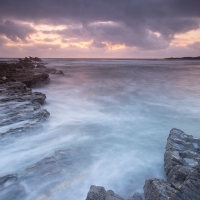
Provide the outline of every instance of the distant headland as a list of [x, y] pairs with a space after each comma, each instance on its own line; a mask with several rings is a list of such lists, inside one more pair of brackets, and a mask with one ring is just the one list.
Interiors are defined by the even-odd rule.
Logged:
[[164, 59], [177, 60], [181, 60], [179, 59], [184, 60], [200, 60], [200, 56], [196, 57], [174, 57], [166, 58]]

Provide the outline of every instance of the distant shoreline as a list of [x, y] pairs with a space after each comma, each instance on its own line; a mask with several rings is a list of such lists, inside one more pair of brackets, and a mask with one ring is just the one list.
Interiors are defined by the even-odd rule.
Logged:
[[164, 59], [175, 60], [200, 60], [200, 56], [196, 57], [174, 57], [166, 58]]

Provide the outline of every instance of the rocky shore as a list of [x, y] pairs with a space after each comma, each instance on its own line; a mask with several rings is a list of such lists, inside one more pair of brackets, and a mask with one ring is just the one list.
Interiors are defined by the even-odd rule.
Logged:
[[[50, 81], [49, 74], [58, 74], [63, 75], [62, 71], [55, 69], [46, 67], [41, 59], [36, 57], [28, 57], [30, 58], [21, 59], [16, 63], [10, 63], [0, 62], [0, 127], [8, 127], [4, 132], [0, 133], [0, 141], [5, 139], [19, 137], [23, 134], [29, 134], [31, 131], [42, 127], [41, 121], [45, 120], [49, 117], [50, 113], [41, 107], [45, 103], [46, 95], [39, 92], [33, 92], [31, 87], [39, 86]], [[178, 129], [172, 129], [167, 140], [166, 151], [164, 155], [164, 168], [167, 176], [167, 180], [154, 178], [146, 180], [143, 194], [135, 193], [126, 200], [195, 200], [200, 200], [200, 139], [195, 138]], [[78, 153], [79, 149], [75, 151], [69, 150], [60, 150], [50, 157], [46, 157], [35, 164], [17, 173], [8, 174], [0, 177], [0, 199], [7, 200], [42, 199], [49, 199], [53, 194], [65, 189], [70, 183], [73, 176], [66, 180], [64, 174], [76, 174], [78, 170], [77, 166], [80, 165], [83, 167], [86, 159]], [[87, 195], [86, 200], [125, 200], [124, 198], [116, 194], [111, 190], [106, 191], [104, 187], [92, 185]], [[35, 191], [39, 191], [36, 195]]]
[[[176, 129], [171, 129], [167, 142], [165, 155], [164, 156], [164, 168], [167, 176], [167, 180], [159, 179], [155, 178], [146, 180], [144, 187], [144, 194], [140, 194], [136, 193], [131, 197], [126, 200], [200, 200], [200, 139], [195, 138], [192, 136], [187, 134], [180, 130]], [[117, 195], [111, 190], [106, 191], [104, 187], [101, 187], [92, 185], [88, 193], [86, 200], [124, 200], [123, 198]]]
[[31, 87], [41, 86], [42, 84], [49, 83], [50, 79], [48, 74], [63, 74], [63, 72], [59, 70], [45, 67], [41, 59], [36, 57], [34, 59], [33, 57], [27, 58], [23, 59], [19, 59], [19, 62], [12, 63], [0, 62], [0, 108], [1, 112], [0, 119], [0, 127], [4, 126], [13, 125], [11, 129], [5, 131], [0, 133], [0, 139], [4, 138], [7, 135], [17, 136], [23, 133], [27, 133], [31, 130], [37, 128], [41, 126], [39, 122], [44, 120], [49, 117], [50, 113], [46, 110], [40, 107], [45, 103], [46, 95], [39, 92], [32, 92]]

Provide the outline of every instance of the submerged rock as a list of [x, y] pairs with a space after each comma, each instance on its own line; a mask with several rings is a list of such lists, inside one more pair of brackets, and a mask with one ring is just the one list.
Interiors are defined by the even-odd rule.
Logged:
[[0, 197], [6, 200], [14, 200], [32, 199], [40, 199], [41, 196], [45, 198], [45, 199], [50, 197], [57, 192], [65, 189], [68, 184], [69, 186], [70, 180], [66, 180], [67, 173], [70, 174], [74, 173], [75, 170], [77, 174], [75, 162], [80, 160], [78, 152], [69, 150], [60, 150], [55, 152], [54, 156], [48, 157], [45, 158], [21, 172], [16, 174], [11, 174], [1, 177], [0, 178]]

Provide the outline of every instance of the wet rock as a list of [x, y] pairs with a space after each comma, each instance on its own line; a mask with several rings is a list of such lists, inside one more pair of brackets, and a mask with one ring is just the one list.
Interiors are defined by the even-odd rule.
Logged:
[[1, 199], [7, 199], [11, 200], [14, 199], [19, 200], [23, 198], [24, 198], [26, 193], [24, 188], [19, 182], [19, 180], [17, 176], [13, 174], [10, 174], [3, 177], [0, 177], [0, 189]]
[[29, 101], [33, 103], [45, 104], [44, 103], [46, 98], [45, 94], [43, 94], [39, 92], [32, 92], [32, 90], [31, 89], [26, 87], [26, 85], [20, 82], [7, 82], [9, 83], [1, 84], [0, 85], [0, 103], [10, 102], [11, 101], [20, 102]]
[[[27, 122], [27, 120], [31, 120], [32, 124], [36, 123], [40, 121], [44, 120], [50, 115], [47, 110], [43, 109], [41, 109], [41, 105], [44, 104], [46, 97], [44, 94], [37, 92], [32, 92], [32, 90], [31, 89], [26, 87], [26, 85], [20, 82], [10, 82], [8, 83], [0, 84], [0, 111], [1, 109], [0, 118], [0, 126], [2, 126], [12, 124], [19, 122]], [[1, 136], [5, 135], [5, 133], [2, 133]], [[23, 126], [22, 129], [23, 131]]]
[[171, 129], [167, 142], [165, 155], [164, 156], [164, 166], [166, 173], [167, 177], [167, 181], [164, 180], [154, 179], [147, 180], [144, 187], [145, 199], [148, 200], [163, 200], [167, 199], [174, 200], [195, 200], [200, 199], [200, 139], [194, 138], [193, 136], [185, 134], [184, 132], [178, 129]]
[[[37, 199], [38, 196], [50, 197], [54, 191], [59, 188], [65, 187], [66, 181], [64, 177], [67, 171], [70, 175], [75, 170], [74, 161], [77, 157], [77, 153], [69, 150], [60, 150], [56, 151], [54, 156], [48, 157], [43, 159], [37, 163], [27, 168], [23, 171], [19, 173], [15, 174], [5, 175], [7, 176], [0, 177], [0, 194], [1, 198], [4, 197], [3, 199], [20, 199], [20, 198], [14, 198], [14, 195], [18, 196], [22, 199]], [[36, 194], [35, 191], [39, 191]]]
[[0, 84], [2, 83], [19, 81], [25, 84], [29, 87], [40, 85], [46, 83], [47, 83], [50, 81], [49, 76], [46, 72], [41, 72], [35, 71], [35, 67], [34, 64], [27, 62], [20, 62], [18, 63], [14, 63], [10, 64], [6, 63], [0, 64]]
[[186, 134], [182, 131], [177, 129], [172, 129], [169, 135], [167, 143], [166, 150], [164, 157], [165, 162], [164, 166], [166, 174], [168, 178], [168, 180], [173, 186], [174, 187], [178, 189], [183, 183], [184, 182], [191, 171], [193, 169], [197, 166], [199, 161], [200, 161], [200, 139], [195, 138], [192, 136]]
[[[2, 139], [8, 143], [9, 140], [11, 142], [14, 138], [19, 137], [25, 134], [27, 135], [32, 133], [34, 131], [39, 130], [41, 131], [43, 127], [41, 124], [35, 123], [31, 123], [33, 124], [26, 123], [14, 128], [12, 128], [4, 132], [0, 133], [1, 141], [2, 143]], [[12, 136], [10, 137], [8, 137], [8, 136]], [[5, 136], [6, 136], [7, 136], [6, 138]]]
[[86, 200], [124, 200], [123, 198], [115, 194], [112, 190], [108, 190], [107, 193], [104, 187], [92, 185], [90, 188], [90, 190], [87, 195]]
[[176, 190], [171, 187], [171, 183], [170, 185], [167, 181], [160, 179], [150, 179], [145, 181], [144, 190], [145, 200], [168, 200], [170, 196], [176, 192]]
[[168, 138], [166, 149], [165, 158], [165, 170], [168, 178], [168, 182], [178, 191], [176, 193], [171, 195], [171, 199], [175, 200], [184, 199], [188, 199], [193, 200], [200, 199], [200, 140], [190, 135], [185, 134], [183, 131], [176, 129], [172, 129]]
[[22, 59], [17, 63], [0, 63], [0, 84], [3, 83], [10, 82], [19, 81], [25, 84], [29, 87], [39, 86], [46, 83], [49, 83], [50, 79], [48, 74], [62, 74], [63, 76], [63, 71], [52, 68], [49, 68], [45, 67], [42, 63], [38, 64], [37, 61], [35, 64], [35, 61], [39, 60], [39, 58], [32, 58], [30, 59], [26, 57], [24, 60]]
[[144, 194], [139, 193], [135, 193], [133, 196], [125, 200], [145, 200], [144, 195]]

